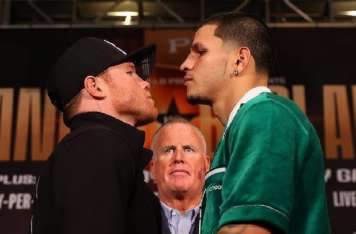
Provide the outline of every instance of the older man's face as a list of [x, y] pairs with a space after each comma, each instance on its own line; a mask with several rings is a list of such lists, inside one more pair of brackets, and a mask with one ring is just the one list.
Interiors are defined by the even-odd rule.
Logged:
[[161, 129], [157, 136], [153, 146], [154, 155], [153, 160], [153, 164], [151, 170], [152, 175], [157, 185], [159, 194], [161, 196], [169, 196], [173, 194], [190, 194], [200, 196], [201, 194], [204, 183], [204, 177], [208, 167], [208, 159], [205, 150], [205, 143], [203, 137], [198, 134], [197, 130], [188, 124], [182, 123], [173, 123], [167, 125]]

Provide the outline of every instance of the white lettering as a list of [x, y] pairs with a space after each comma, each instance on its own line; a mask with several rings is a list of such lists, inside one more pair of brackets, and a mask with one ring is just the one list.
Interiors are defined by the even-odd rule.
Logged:
[[30, 209], [31, 201], [31, 195], [28, 193], [22, 193], [14, 194], [16, 193], [11, 193], [9, 196], [8, 209], [10, 210], [15, 208], [15, 209], [19, 210], [26, 209]]
[[10, 184], [8, 180], [8, 176], [6, 175], [0, 175], [0, 183], [1, 183], [5, 185], [9, 185]]
[[338, 182], [343, 183], [355, 183], [356, 181], [356, 169], [339, 168], [336, 173], [337, 179]]
[[30, 209], [31, 207], [32, 199], [31, 194], [27, 193], [25, 193], [24, 195], [23, 193], [22, 202], [22, 209]]
[[207, 192], [210, 192], [216, 190], [221, 190], [222, 189], [222, 185], [212, 185], [207, 188]]
[[19, 175], [0, 175], [0, 184], [7, 185], [34, 185], [36, 182], [36, 177], [32, 175], [28, 174], [21, 175], [21, 174]]
[[17, 195], [12, 193], [9, 195], [8, 209], [10, 210], [13, 209], [13, 206], [16, 205], [17, 201]]
[[4, 194], [0, 194], [0, 210], [1, 210], [3, 202], [3, 200], [5, 195]]
[[356, 191], [334, 191], [333, 194], [333, 201], [334, 207], [356, 207]]
[[170, 54], [174, 54], [178, 52], [177, 48], [181, 47], [185, 47], [189, 46], [190, 42], [191, 42], [189, 38], [173, 38], [175, 39], [171, 39], [167, 42], [169, 43], [169, 48], [168, 53]]
[[328, 181], [331, 177], [332, 176], [332, 172], [331, 169], [327, 169], [325, 170], [325, 174], [324, 178], [325, 182], [329, 182]]

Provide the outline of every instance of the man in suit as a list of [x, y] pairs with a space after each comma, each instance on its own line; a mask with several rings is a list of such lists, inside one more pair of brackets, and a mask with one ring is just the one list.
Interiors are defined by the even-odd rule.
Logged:
[[199, 221], [200, 207], [205, 174], [207, 172], [209, 161], [206, 150], [206, 142], [204, 137], [200, 130], [185, 119], [176, 118], [168, 121], [157, 130], [153, 138], [152, 145], [153, 155], [151, 171], [151, 175], [157, 186], [159, 199], [161, 203], [162, 225], [162, 233], [167, 234], [176, 234], [180, 233], [189, 234], [194, 234], [199, 232]]

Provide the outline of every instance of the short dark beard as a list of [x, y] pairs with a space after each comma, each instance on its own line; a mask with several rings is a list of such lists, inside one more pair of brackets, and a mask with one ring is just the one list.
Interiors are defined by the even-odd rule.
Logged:
[[156, 120], [158, 118], [156, 117], [151, 116], [149, 117], [145, 117], [147, 118], [137, 120], [136, 124], [135, 122], [135, 127], [137, 127], [145, 125], [150, 123]]
[[189, 103], [193, 105], [200, 104], [212, 106], [212, 101], [205, 98], [204, 98], [197, 96], [189, 96], [187, 97], [188, 103]]
[[150, 123], [156, 120], [158, 115], [158, 111], [155, 107], [156, 111], [151, 110], [149, 110], [153, 112], [147, 112], [143, 114], [142, 112], [131, 113], [132, 115], [137, 117], [136, 120], [135, 126], [137, 127], [145, 125]]

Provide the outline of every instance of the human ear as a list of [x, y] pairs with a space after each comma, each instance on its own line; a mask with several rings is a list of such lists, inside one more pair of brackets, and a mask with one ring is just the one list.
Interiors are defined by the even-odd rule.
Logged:
[[87, 92], [92, 96], [100, 99], [105, 97], [105, 95], [103, 91], [102, 84], [101, 84], [102, 82], [97, 79], [99, 78], [92, 76], [87, 76], [84, 81], [84, 87]]
[[205, 173], [209, 171], [210, 165], [211, 159], [210, 161], [210, 156], [209, 155], [205, 155], [204, 158], [205, 172]]
[[155, 182], [156, 175], [156, 171], [155, 166], [154, 159], [152, 159], [149, 164], [149, 170], [151, 179]]
[[251, 53], [248, 47], [239, 47], [236, 52], [234, 60], [235, 60], [234, 63], [233, 70], [231, 73], [231, 77], [237, 77], [242, 73], [243, 73], [246, 68], [250, 62], [251, 57]]

